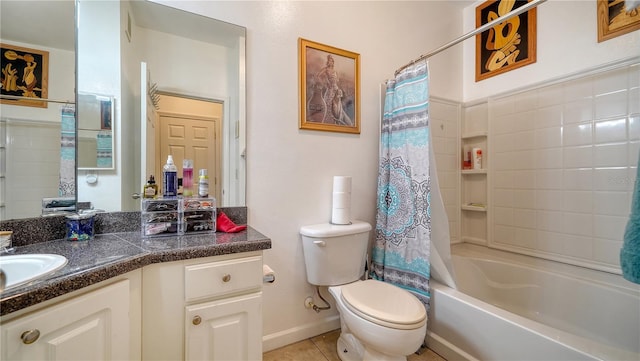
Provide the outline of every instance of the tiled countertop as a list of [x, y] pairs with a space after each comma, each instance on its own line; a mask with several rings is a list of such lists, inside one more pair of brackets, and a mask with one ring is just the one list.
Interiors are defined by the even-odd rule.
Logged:
[[13, 254], [48, 253], [63, 255], [68, 259], [67, 265], [44, 279], [11, 289], [0, 294], [0, 315], [5, 315], [42, 302], [154, 263], [166, 262], [228, 254], [262, 250], [271, 248], [271, 239], [248, 226], [247, 230], [237, 233], [198, 234], [173, 237], [144, 238], [137, 232], [98, 234], [93, 240], [84, 242], [71, 242], [64, 240], [56, 240], [17, 247]]

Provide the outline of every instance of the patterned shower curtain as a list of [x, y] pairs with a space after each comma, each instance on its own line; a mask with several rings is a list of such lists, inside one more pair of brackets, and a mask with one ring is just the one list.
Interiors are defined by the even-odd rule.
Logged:
[[412, 65], [398, 73], [395, 79], [387, 82], [381, 138], [381, 155], [379, 169], [377, 199], [376, 238], [372, 253], [371, 277], [407, 289], [417, 296], [428, 309], [430, 296], [429, 288], [431, 227], [429, 157], [429, 118], [428, 65], [425, 60]]
[[61, 142], [60, 165], [59, 188], [59, 196], [64, 197], [68, 197], [75, 196], [76, 167], [75, 162], [76, 157], [75, 153], [76, 135], [75, 106], [71, 105], [65, 105], [61, 112]]

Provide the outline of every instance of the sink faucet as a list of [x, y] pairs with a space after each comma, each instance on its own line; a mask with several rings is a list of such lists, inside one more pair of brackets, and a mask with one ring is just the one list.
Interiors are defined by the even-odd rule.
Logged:
[[8, 253], [14, 250], [12, 247], [12, 231], [0, 231], [0, 253]]
[[6, 275], [2, 269], [0, 269], [0, 293], [4, 291], [6, 283]]

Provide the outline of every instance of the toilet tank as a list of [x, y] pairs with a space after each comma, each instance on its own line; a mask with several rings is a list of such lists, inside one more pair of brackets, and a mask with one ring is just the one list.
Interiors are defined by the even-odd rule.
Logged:
[[337, 225], [326, 223], [300, 227], [308, 282], [314, 285], [323, 286], [330, 286], [339, 285], [356, 281], [363, 275], [371, 225], [361, 221], [354, 221], [350, 225]]

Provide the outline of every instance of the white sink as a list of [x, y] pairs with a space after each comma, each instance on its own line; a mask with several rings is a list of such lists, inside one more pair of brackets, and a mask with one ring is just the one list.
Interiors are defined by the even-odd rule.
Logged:
[[25, 254], [23, 255], [9, 255], [0, 257], [0, 268], [5, 274], [6, 278], [5, 291], [9, 289], [32, 281], [43, 277], [52, 273], [66, 265], [68, 261], [66, 257], [54, 254]]

